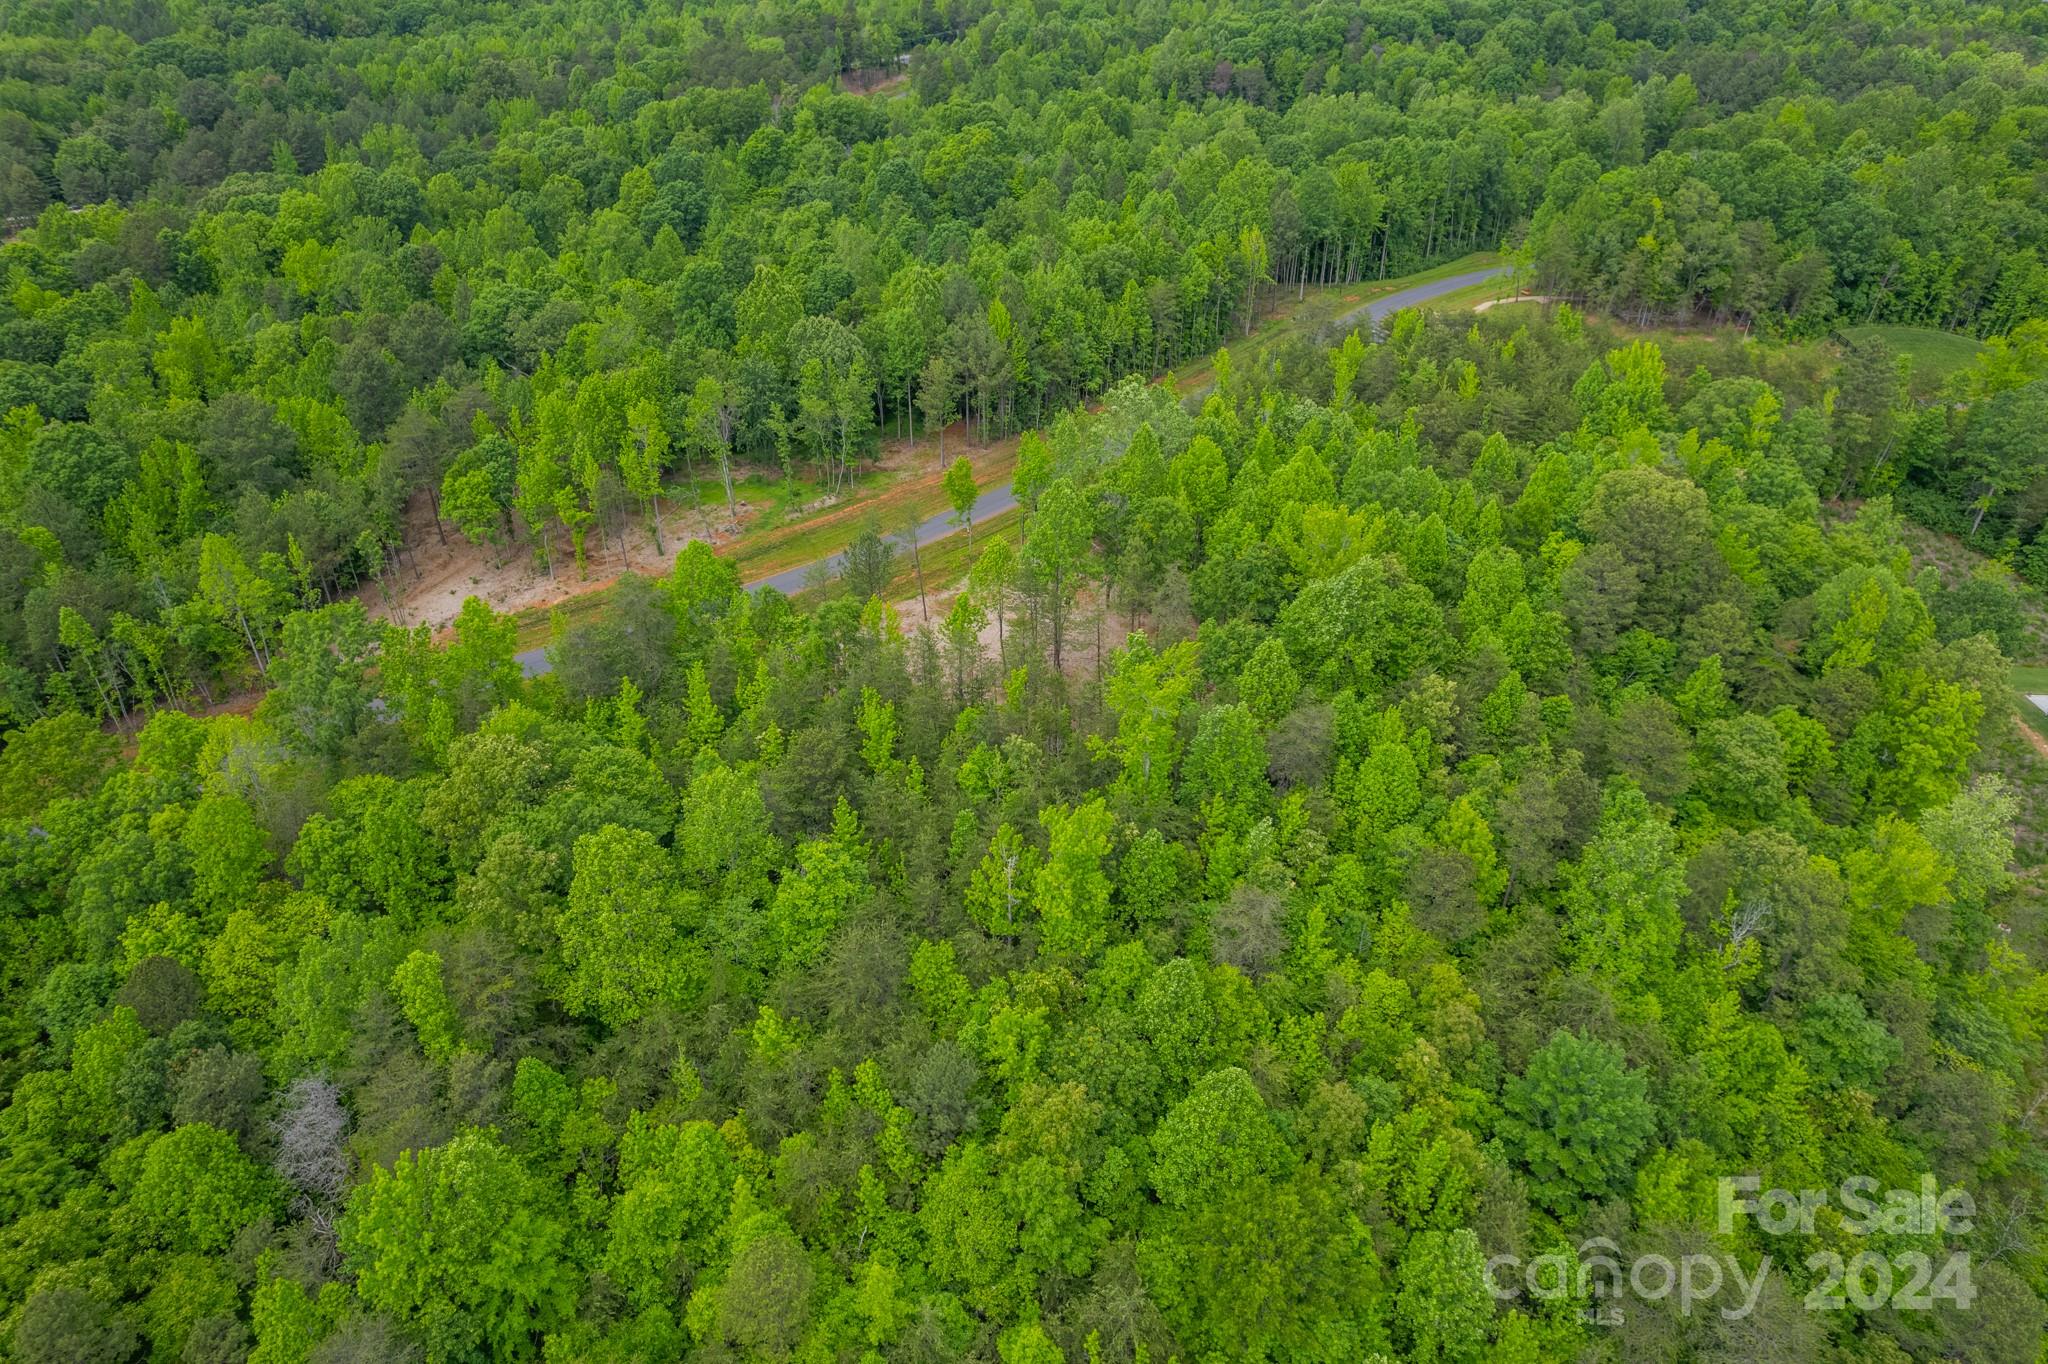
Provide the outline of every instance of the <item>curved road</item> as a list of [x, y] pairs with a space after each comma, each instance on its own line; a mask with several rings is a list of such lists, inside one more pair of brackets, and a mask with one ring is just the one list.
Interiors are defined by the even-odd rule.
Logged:
[[1417, 284], [1377, 299], [1339, 318], [1331, 327], [1331, 331], [1341, 334], [1363, 318], [1376, 324], [1397, 312], [1420, 305], [1445, 294], [1485, 282], [1508, 272], [1510, 267], [1498, 266], [1463, 273]]
[[[1504, 274], [1508, 268], [1503, 266], [1467, 272], [1411, 286], [1370, 302], [1334, 321], [1330, 330], [1341, 333], [1363, 319], [1376, 325], [1392, 314]], [[844, 554], [835, 554], [823, 560], [784, 570], [748, 584], [750, 592], [768, 588], [792, 595], [812, 582], [836, 577], [843, 566]], [[1006, 483], [982, 492], [973, 507], [972, 516], [977, 524], [1017, 506], [1012, 484]], [[915, 545], [922, 547], [955, 532], [958, 528], [950, 510], [928, 517], [915, 528]], [[550, 672], [553, 666], [543, 646], [515, 655], [525, 674], [530, 677]], [[890, 537], [900, 549], [908, 546], [902, 535]]]

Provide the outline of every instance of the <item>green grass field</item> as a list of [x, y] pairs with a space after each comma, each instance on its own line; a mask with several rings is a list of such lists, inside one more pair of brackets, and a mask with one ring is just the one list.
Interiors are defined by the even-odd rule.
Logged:
[[1880, 341], [1908, 360], [1911, 366], [1909, 385], [1916, 397], [1931, 397], [1953, 375], [1968, 367], [1981, 349], [1981, 342], [1970, 336], [1914, 326], [1877, 324], [1844, 329], [1844, 335], [1854, 339], [1872, 339]]
[[[1020, 509], [1013, 508], [974, 526], [970, 543], [968, 534], [958, 530], [924, 545], [919, 552], [926, 593], [937, 593], [960, 585], [979, 556], [994, 540], [1008, 541], [1014, 549], [1021, 545]], [[893, 602], [914, 599], [918, 591], [917, 566], [908, 552], [899, 548], [892, 561], [892, 575], [882, 595]], [[842, 590], [837, 580], [804, 588], [794, 596], [799, 606], [811, 607]]]
[[[864, 476], [840, 503], [787, 522], [763, 521], [749, 527], [747, 534], [721, 552], [734, 561], [744, 581], [754, 581], [778, 571], [822, 560], [845, 548], [871, 522], [884, 534], [898, 533], [907, 522], [920, 521], [947, 510], [949, 503], [939, 480], [940, 465], [933, 446], [925, 444], [911, 468], [879, 472]], [[978, 487], [985, 489], [1007, 483], [1014, 467], [1019, 437], [1011, 436], [983, 446], [957, 440], [947, 446], [947, 461], [966, 454], [974, 465]]]
[[2035, 729], [2048, 736], [2048, 713], [2044, 713], [2026, 698], [2031, 694], [2048, 695], [2048, 666], [2015, 666], [2012, 675], [2014, 688], [2017, 693], [2021, 716]]
[[[1491, 314], [1533, 320], [1542, 316], [1544, 310], [1558, 306], [1551, 302], [1536, 298], [1517, 299], [1505, 297], [1505, 288], [1501, 288], [1501, 297], [1495, 301], [1495, 295], [1471, 290], [1457, 291], [1457, 295], [1470, 294], [1475, 296], [1463, 298], [1457, 306], [1471, 307], [1494, 300], [1494, 306], [1487, 311]], [[1486, 288], [1494, 288], [1493, 282], [1489, 282]]]
[[[1515, 287], [1509, 276], [1500, 276], [1443, 294], [1422, 305], [1426, 309], [1451, 312], [1472, 310], [1478, 304], [1507, 300]], [[1482, 268], [1490, 261], [1481, 261], [1472, 268]]]

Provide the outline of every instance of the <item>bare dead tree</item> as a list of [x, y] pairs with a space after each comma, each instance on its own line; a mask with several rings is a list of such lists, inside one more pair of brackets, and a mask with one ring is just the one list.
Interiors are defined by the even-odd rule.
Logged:
[[2022, 1193], [2004, 1203], [1990, 1202], [1978, 1213], [1976, 1246], [1987, 1261], [1995, 1261], [2010, 1256], [2024, 1256], [2032, 1250], [2032, 1239], [2028, 1225], [2032, 1210], [2029, 1195]]
[[1766, 901], [1753, 900], [1736, 905], [1730, 914], [1727, 928], [1730, 949], [1739, 949], [1743, 943], [1758, 935], [1770, 917], [1771, 907]]
[[348, 1174], [348, 1156], [342, 1140], [351, 1121], [337, 1088], [325, 1079], [308, 1076], [294, 1081], [286, 1091], [285, 1103], [275, 1123], [278, 1145], [273, 1169], [312, 1204], [329, 1205], [340, 1194]]

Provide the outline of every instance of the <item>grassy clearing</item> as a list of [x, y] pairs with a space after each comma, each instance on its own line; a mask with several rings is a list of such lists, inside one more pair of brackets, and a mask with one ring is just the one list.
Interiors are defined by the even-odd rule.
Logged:
[[[856, 494], [793, 525], [753, 530], [720, 552], [735, 561], [743, 581], [751, 582], [785, 570], [822, 560], [845, 548], [872, 520], [884, 534], [899, 530], [907, 521], [924, 519], [948, 510], [949, 504], [940, 483], [942, 472], [933, 441], [921, 447], [914, 470], [888, 473], [881, 482], [856, 486]], [[959, 441], [948, 443], [947, 461], [966, 453], [974, 465], [978, 485], [984, 489], [1006, 483], [1014, 467], [1020, 437], [1012, 436], [980, 448]]]
[[[1830, 341], [1765, 341], [1730, 323], [1706, 323], [1638, 327], [1594, 310], [1586, 313], [1587, 321], [1619, 344], [1638, 339], [1656, 340], [1664, 352], [1668, 374], [1685, 375], [1701, 364], [1714, 373], [1754, 373], [1785, 393], [1814, 395], [1841, 362], [1840, 346]], [[1982, 344], [1970, 337], [1918, 327], [1874, 325], [1847, 329], [1843, 335], [1880, 340], [1909, 362], [1908, 390], [1914, 397], [1925, 400], [1937, 395], [1950, 377], [1972, 364]], [[1433, 305], [1448, 307], [1469, 291], [1458, 291]]]
[[1879, 324], [1845, 329], [1845, 335], [1855, 339], [1876, 339], [1910, 361], [1909, 386], [1917, 397], [1928, 397], [1936, 393], [1951, 376], [1969, 367], [1981, 349], [1982, 343], [1970, 336], [1919, 327]]
[[1515, 286], [1508, 276], [1497, 276], [1491, 279], [1443, 294], [1421, 305], [1424, 309], [1447, 312], [1470, 311], [1478, 304], [1500, 302], [1504, 307]]
[[1656, 342], [1663, 355], [1666, 372], [1675, 385], [1702, 367], [1715, 376], [1750, 375], [1763, 379], [1790, 400], [1801, 404], [1818, 401], [1824, 383], [1840, 362], [1837, 347], [1825, 342], [1790, 342], [1762, 339], [1736, 325], [1724, 323], [1637, 326], [1598, 312], [1586, 312], [1583, 317], [1603, 349], [1621, 347], [1642, 339]]
[[[925, 545], [920, 551], [925, 587], [928, 592], [950, 588], [963, 582], [976, 559], [993, 541], [1007, 541], [1015, 549], [1021, 542], [1021, 510], [1014, 508], [973, 527], [972, 544], [964, 532], [951, 534]], [[890, 592], [899, 596], [913, 595], [917, 589], [916, 570], [907, 552], [898, 555], [898, 573], [891, 579]]]
[[[1995, 704], [1986, 726], [1987, 745], [1973, 765], [1976, 769], [1994, 771], [2005, 777], [2022, 804], [2013, 832], [2022, 863], [2035, 863], [2048, 854], [2048, 716], [2027, 699], [2028, 694], [2048, 694], [2048, 666], [2016, 666], [2012, 671], [2013, 702], [2020, 726], [2012, 726], [1996, 713]], [[2043, 874], [2038, 866], [2033, 875]]]
[[[786, 479], [774, 476], [765, 471], [750, 471], [735, 480], [734, 495], [737, 502], [756, 511], [753, 527], [778, 524], [800, 513], [799, 508], [823, 495], [816, 481], [801, 477]], [[725, 506], [725, 488], [716, 476], [699, 476], [694, 484], [686, 478], [672, 479], [665, 485], [668, 498], [673, 505], [701, 507], [715, 515]], [[871, 472], [862, 476], [871, 479], [878, 476]]]
[[2018, 666], [2013, 669], [2012, 683], [2016, 693], [2020, 716], [2036, 731], [2048, 737], [2048, 716], [2026, 698], [2031, 694], [2048, 695], [2048, 666]]
[[[1021, 509], [1013, 508], [974, 525], [970, 545], [966, 532], [954, 532], [924, 545], [920, 550], [925, 592], [932, 596], [961, 586], [976, 559], [995, 540], [1007, 541], [1014, 549], [1021, 544]], [[917, 565], [907, 551], [898, 548], [892, 563], [892, 574], [881, 595], [890, 601], [914, 600], [918, 593]], [[835, 581], [806, 588], [794, 595], [796, 603], [805, 607], [813, 606], [841, 590]]]

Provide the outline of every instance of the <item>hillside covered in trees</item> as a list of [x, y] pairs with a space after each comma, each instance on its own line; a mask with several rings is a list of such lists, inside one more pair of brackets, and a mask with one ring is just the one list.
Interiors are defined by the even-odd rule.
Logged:
[[[2025, 7], [1102, 5], [100, 5], [0, 4], [0, 833], [0, 1357], [24, 1361], [788, 1361], [1145, 1364], [1613, 1361], [2039, 1364], [2048, 1326], [2048, 743], [2015, 712], [2012, 664], [2040, 659], [2048, 430], [2048, 20]], [[677, 479], [787, 478], [850, 496], [885, 440], [956, 423], [977, 440], [1016, 435], [1014, 534], [972, 533], [929, 627], [893, 610], [881, 562], [851, 590], [755, 591], [701, 538], [554, 632], [547, 676], [524, 675], [517, 621], [471, 599], [444, 636], [373, 622], [364, 603], [426, 533], [498, 544], [573, 582], [591, 550], [647, 520]], [[1549, 303], [1395, 317], [1383, 334], [1247, 336], [1285, 299], [1401, 277], [1478, 249], [1501, 249]], [[1730, 1282], [1711, 1302], [1607, 1290], [1581, 1261], [1710, 1260]], [[1844, 1184], [1970, 1198], [1969, 1217], [1858, 1222]], [[1808, 1226], [1727, 1214], [1727, 1180], [1829, 1193]], [[1970, 336], [1970, 359], [1930, 385], [1872, 323]], [[1545, 1296], [1519, 1270], [1549, 1258], [1577, 1277]], [[1206, 355], [1206, 388], [1148, 381]]]
[[[1636, 320], [1691, 312], [1797, 338], [1873, 321], [1960, 329], [2000, 341], [2009, 418], [1978, 412], [1984, 393], [1916, 407], [1877, 354], [1836, 430], [1824, 495], [1881, 493], [2048, 583], [2042, 462], [2010, 434], [2038, 429], [2048, 351], [2039, 13], [1931, 6], [1867, 18], [1739, 5], [1419, 8], [1215, 7], [1170, 19], [1161, 6], [626, 10], [570, 6], [316, 6], [304, 11], [4, 2], [0, 24], [0, 214], [21, 228], [0, 263], [0, 704], [18, 721], [57, 708], [207, 700], [261, 677], [288, 609], [352, 592], [403, 558], [408, 505], [429, 498], [446, 534], [520, 544], [564, 574], [648, 506], [668, 475], [740, 462], [808, 471], [829, 488], [865, 458], [879, 435], [964, 415], [980, 434], [1038, 426], [1121, 377], [1208, 352], [1244, 330], [1261, 292], [1397, 275], [1477, 247], [1518, 248], [1536, 286]], [[834, 73], [904, 54], [907, 84], [871, 97], [835, 92]]]

